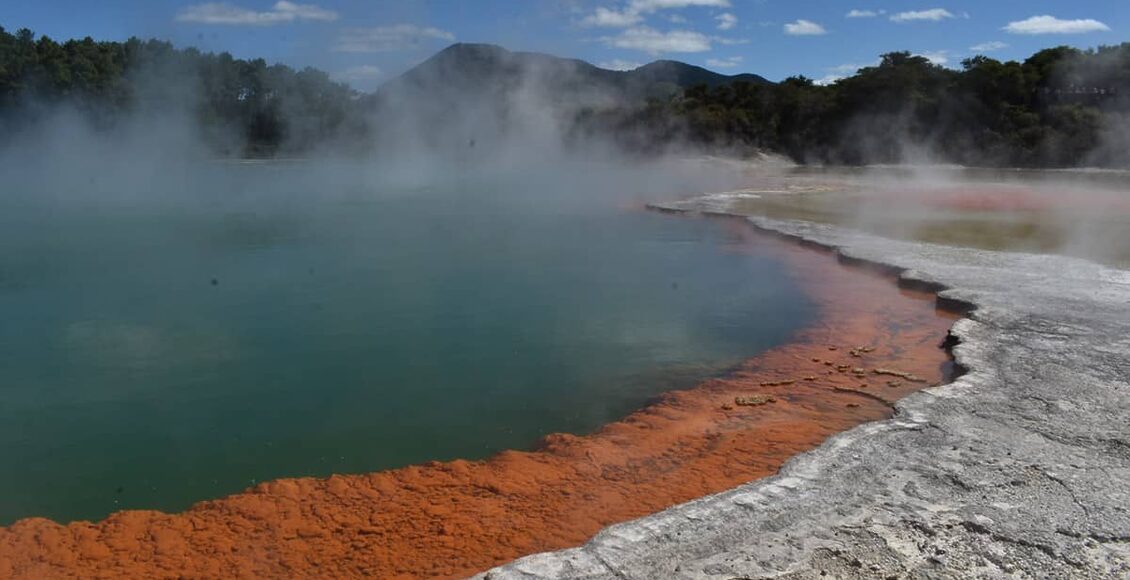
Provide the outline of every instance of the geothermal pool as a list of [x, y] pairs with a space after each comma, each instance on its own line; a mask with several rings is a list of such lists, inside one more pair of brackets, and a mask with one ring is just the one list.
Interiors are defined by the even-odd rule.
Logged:
[[62, 520], [95, 519], [124, 508], [177, 510], [278, 477], [366, 472], [433, 460], [484, 457], [506, 448], [529, 448], [548, 432], [586, 433], [645, 404], [658, 393], [692, 385], [788, 339], [815, 316], [815, 308], [776, 258], [733, 249], [743, 242], [717, 223], [635, 211], [635, 202], [689, 192], [703, 185], [701, 175], [614, 174], [579, 168], [564, 175], [464, 175], [393, 180], [354, 168], [313, 168], [303, 163], [208, 164], [155, 180], [122, 183], [111, 176], [15, 181], [0, 199], [0, 486], [0, 526], [30, 515]]

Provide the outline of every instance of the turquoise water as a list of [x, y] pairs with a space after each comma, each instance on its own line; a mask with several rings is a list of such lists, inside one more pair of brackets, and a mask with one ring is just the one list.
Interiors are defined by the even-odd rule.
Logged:
[[530, 177], [476, 176], [396, 184], [350, 168], [333, 171], [296, 164], [210, 165], [173, 176], [158, 194], [153, 183], [116, 185], [112, 176], [93, 179], [79, 192], [29, 179], [0, 202], [0, 524], [33, 514], [62, 520], [100, 518], [120, 508], [184, 509], [193, 503], [278, 477], [378, 470], [431, 460], [484, 457], [504, 448], [526, 448], [551, 431], [582, 433], [623, 415], [664, 391], [687, 386], [785, 340], [813, 316], [813, 308], [778, 261], [733, 250], [737, 240], [717, 223], [624, 209], [626, 200], [694, 191], [698, 176], [606, 174], [584, 167]]

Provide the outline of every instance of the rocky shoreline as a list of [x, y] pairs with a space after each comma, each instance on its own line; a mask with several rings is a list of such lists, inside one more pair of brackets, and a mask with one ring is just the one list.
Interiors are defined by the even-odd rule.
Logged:
[[[479, 576], [489, 580], [555, 578], [940, 578], [945, 577], [1122, 578], [1130, 575], [1130, 335], [1130, 272], [1067, 257], [996, 252], [885, 239], [828, 225], [753, 217], [749, 223], [763, 231], [836, 252], [841, 261], [898, 273], [900, 285], [938, 291], [939, 304], [964, 308], [968, 314], [952, 328], [956, 361], [969, 371], [950, 384], [919, 392], [896, 403], [892, 419], [861, 425], [788, 462], [777, 475], [605, 530], [580, 548], [527, 557]], [[723, 212], [713, 203], [690, 202], [668, 206], [672, 210]]]
[[223, 499], [201, 502], [182, 514], [136, 511], [119, 512], [102, 521], [61, 525], [42, 519], [25, 519], [0, 531], [0, 577], [143, 577], [179, 575], [211, 577], [372, 576], [387, 578], [462, 577], [527, 554], [580, 545], [603, 528], [775, 473], [786, 460], [851, 427], [890, 417], [899, 398], [944, 380], [950, 357], [938, 345], [957, 316], [936, 310], [932, 294], [897, 288], [888, 276], [834, 265], [828, 255], [754, 233], [741, 222], [727, 221], [737, 241], [731, 251], [771, 252], [782, 257], [819, 306], [822, 317], [790, 343], [749, 360], [731, 374], [663, 397], [658, 402], [588, 436], [550, 435], [535, 452], [508, 451], [486, 461], [435, 463], [370, 474], [278, 480]]

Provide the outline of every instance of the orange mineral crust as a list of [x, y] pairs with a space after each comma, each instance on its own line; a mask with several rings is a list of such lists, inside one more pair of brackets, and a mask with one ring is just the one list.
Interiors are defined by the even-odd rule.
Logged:
[[0, 530], [0, 577], [307, 577], [458, 578], [527, 554], [579, 545], [602, 528], [775, 473], [785, 460], [854, 425], [891, 416], [890, 402], [941, 380], [949, 357], [938, 347], [956, 316], [936, 310], [933, 296], [898, 289], [890, 278], [836, 264], [833, 255], [754, 233], [742, 223], [728, 222], [736, 240], [729, 251], [770, 252], [783, 258], [820, 308], [820, 320], [799, 333], [795, 341], [749, 360], [730, 375], [661, 397], [657, 402], [588, 436], [549, 435], [537, 451], [507, 451], [487, 460], [427, 464], [371, 474], [277, 480], [222, 499], [205, 501], [178, 515], [145, 510], [119, 512], [98, 523], [78, 522], [62, 525], [43, 519], [26, 519]]

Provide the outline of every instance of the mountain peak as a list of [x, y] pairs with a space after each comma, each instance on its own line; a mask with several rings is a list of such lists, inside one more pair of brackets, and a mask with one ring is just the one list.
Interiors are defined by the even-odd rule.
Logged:
[[410, 86], [419, 90], [488, 92], [504, 86], [518, 86], [529, 80], [552, 92], [588, 89], [610, 94], [618, 94], [630, 99], [668, 96], [680, 90], [697, 85], [718, 86], [739, 80], [759, 84], [771, 84], [765, 78], [753, 74], [725, 75], [694, 65], [672, 60], [658, 60], [632, 70], [622, 71], [603, 69], [584, 61], [531, 52], [515, 52], [494, 44], [468, 43], [455, 43], [443, 49], [422, 63], [382, 86], [378, 92], [388, 92]]
[[461, 42], [452, 44], [438, 52], [433, 57], [444, 55], [452, 56], [467, 55], [499, 55], [510, 54], [510, 51], [501, 46], [487, 43], [470, 43]]
[[632, 71], [636, 75], [648, 78], [652, 82], [663, 82], [673, 84], [683, 89], [697, 85], [705, 85], [712, 87], [728, 84], [737, 81], [742, 81], [757, 84], [773, 84], [761, 76], [750, 73], [744, 73], [736, 75], [724, 75], [699, 66], [672, 60], [655, 60]]

